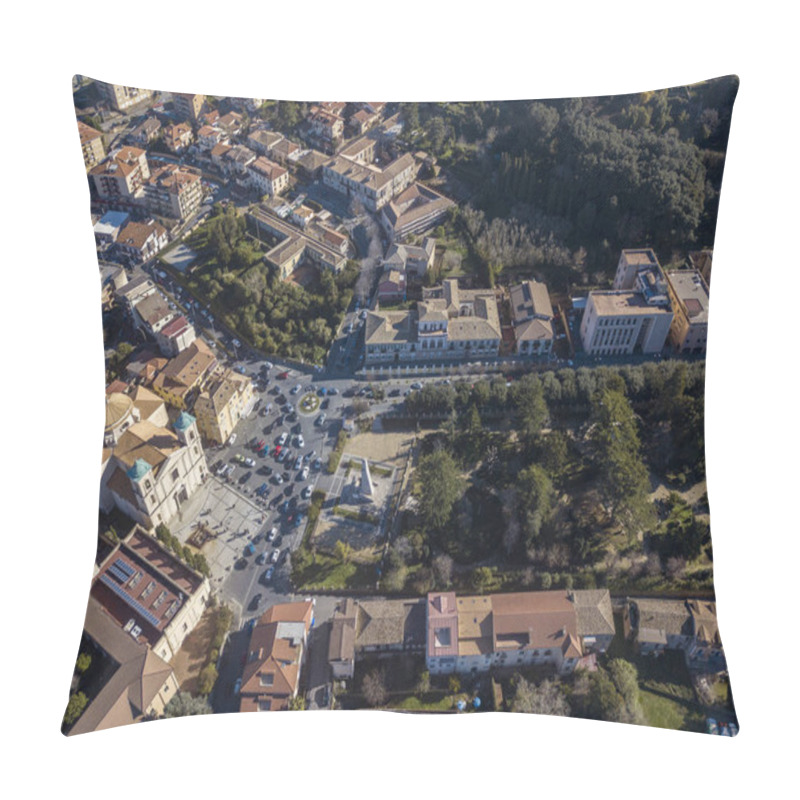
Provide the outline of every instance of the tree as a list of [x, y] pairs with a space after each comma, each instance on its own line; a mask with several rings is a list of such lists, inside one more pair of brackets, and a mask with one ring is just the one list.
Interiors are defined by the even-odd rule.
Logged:
[[593, 410], [596, 421], [593, 437], [597, 450], [597, 460], [601, 473], [601, 490], [612, 516], [629, 534], [652, 528], [655, 521], [654, 511], [648, 497], [649, 481], [647, 469], [641, 457], [641, 448], [634, 413], [626, 397], [619, 391], [605, 390], [596, 394], [593, 400]]
[[553, 680], [545, 680], [538, 686], [526, 680], [520, 676], [516, 676], [514, 696], [511, 705], [511, 711], [516, 712], [542, 714], [561, 716], [570, 716], [570, 707], [557, 682]]
[[306, 710], [306, 698], [302, 695], [298, 694], [290, 699], [288, 704], [289, 710]]
[[367, 702], [371, 707], [376, 707], [384, 704], [388, 697], [383, 670], [376, 668], [366, 674], [362, 682], [362, 691]]
[[459, 678], [455, 675], [451, 674], [448, 679], [448, 687], [450, 694], [458, 694], [461, 690], [461, 683]]
[[640, 700], [640, 691], [638, 681], [638, 672], [634, 664], [618, 658], [609, 662], [608, 671], [612, 681], [624, 702], [625, 712], [620, 721], [636, 724], [643, 724], [644, 718]]
[[209, 663], [200, 672], [198, 684], [198, 689], [201, 694], [207, 695], [211, 693], [218, 676], [217, 670], [215, 664]]
[[84, 674], [89, 668], [91, 664], [92, 659], [90, 654], [86, 653], [80, 653], [76, 661], [76, 671], [80, 674]]
[[84, 693], [79, 691], [71, 695], [63, 718], [63, 726], [66, 727], [70, 726], [78, 720], [88, 703], [88, 699]]
[[420, 675], [420, 677], [417, 683], [415, 693], [419, 696], [427, 694], [431, 688], [430, 673], [425, 669]]
[[533, 464], [520, 472], [516, 485], [518, 496], [520, 522], [526, 548], [530, 548], [539, 536], [543, 525], [547, 522], [552, 510], [553, 490], [552, 483], [544, 469], [537, 464]]
[[494, 577], [491, 568], [485, 566], [475, 568], [470, 575], [470, 582], [475, 591], [481, 592], [481, 593], [488, 589], [491, 585]]
[[440, 589], [448, 589], [452, 580], [454, 561], [449, 555], [443, 553], [433, 558], [432, 566], [437, 588]]
[[189, 692], [179, 692], [171, 698], [164, 708], [164, 718], [171, 718], [187, 716], [211, 714], [212, 709], [208, 702], [206, 697], [193, 697]]
[[338, 540], [335, 545], [334, 550], [336, 558], [343, 564], [349, 563], [352, 557], [353, 549], [351, 545], [343, 540]]
[[455, 503], [463, 493], [464, 482], [451, 455], [444, 449], [420, 458], [415, 475], [420, 504], [420, 510], [424, 522], [434, 530], [441, 530], [449, 520]]

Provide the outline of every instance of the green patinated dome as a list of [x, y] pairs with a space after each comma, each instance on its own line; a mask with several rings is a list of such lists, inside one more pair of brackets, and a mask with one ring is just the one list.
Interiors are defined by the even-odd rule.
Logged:
[[127, 476], [134, 481], [140, 480], [145, 474], [151, 470], [151, 467], [144, 459], [138, 458], [133, 465], [129, 469], [127, 472]]
[[196, 419], [185, 411], [182, 411], [174, 424], [175, 431], [184, 431], [194, 424]]

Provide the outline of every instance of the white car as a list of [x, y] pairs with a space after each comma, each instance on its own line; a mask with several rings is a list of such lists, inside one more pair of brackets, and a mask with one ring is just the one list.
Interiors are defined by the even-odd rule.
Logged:
[[282, 432], [278, 440], [278, 445], [283, 446], [285, 445], [288, 438], [288, 434], [284, 431], [285, 432]]
[[297, 437], [296, 441], [296, 445], [299, 449], [300, 448], [304, 447], [305, 442], [303, 437], [300, 433]]
[[312, 493], [312, 487], [308, 484], [303, 490], [301, 494], [302, 499], [309, 499]]
[[232, 433], [229, 438], [227, 443], [229, 447], [230, 446], [234, 444], [236, 440], [236, 433]]
[[275, 538], [276, 537], [278, 532], [278, 528], [275, 526], [273, 526], [267, 535], [267, 541], [272, 542]]
[[269, 560], [274, 564], [279, 560], [280, 555], [280, 551], [276, 549], [272, 551], [272, 553]]
[[309, 472], [309, 468], [307, 465], [302, 468], [300, 475], [301, 480], [305, 480], [308, 478]]
[[255, 461], [251, 458], [245, 458], [243, 463], [248, 467], [251, 468], [255, 467], [256, 465]]

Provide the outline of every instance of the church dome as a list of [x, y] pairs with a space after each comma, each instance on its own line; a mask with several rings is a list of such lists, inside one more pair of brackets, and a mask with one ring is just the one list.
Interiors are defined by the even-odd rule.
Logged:
[[121, 393], [112, 393], [106, 399], [105, 433], [109, 433], [120, 428], [128, 419], [132, 413], [134, 405], [132, 399], [126, 395]]

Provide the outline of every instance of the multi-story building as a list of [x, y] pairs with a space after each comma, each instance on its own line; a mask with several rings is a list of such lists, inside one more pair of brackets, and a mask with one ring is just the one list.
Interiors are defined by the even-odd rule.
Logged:
[[240, 712], [289, 710], [291, 701], [297, 696], [301, 671], [305, 658], [307, 637], [314, 618], [314, 601], [308, 601], [274, 605], [259, 618], [252, 630], [240, 688]]
[[[197, 338], [194, 326], [182, 314], [175, 317], [155, 333], [155, 339], [162, 354], [169, 357], [175, 357], [188, 348]], [[198, 419], [198, 428], [200, 424]]]
[[[249, 167], [256, 161], [257, 157], [255, 153], [244, 145], [236, 144], [224, 151], [222, 158], [222, 168], [226, 174], [234, 176], [247, 176]], [[214, 152], [212, 149], [212, 159]]]
[[70, 735], [102, 730], [155, 718], [162, 714], [167, 704], [178, 693], [179, 685], [172, 667], [152, 650], [146, 642], [141, 642], [117, 623], [91, 595], [84, 623], [84, 634], [100, 651], [104, 660], [105, 674], [102, 686], [97, 689], [82, 714], [69, 731]]
[[144, 387], [139, 385], [132, 390], [128, 388], [125, 392], [119, 391], [111, 391], [111, 386], [107, 388], [104, 436], [104, 447], [113, 449], [125, 431], [137, 422], [146, 421], [158, 427], [166, 427], [168, 423], [168, 415], [163, 400]]
[[412, 184], [416, 176], [417, 167], [413, 157], [407, 153], [402, 155], [383, 168], [371, 164], [367, 165], [341, 154], [322, 167], [323, 183], [350, 198], [358, 199], [368, 211], [375, 212], [379, 210], [405, 189]]
[[369, 311], [365, 323], [365, 363], [370, 364], [497, 357], [502, 334], [496, 297], [492, 289], [461, 290], [456, 279], [448, 279], [439, 287], [423, 291], [423, 300], [418, 302], [415, 310], [395, 312]]
[[553, 311], [547, 287], [544, 283], [532, 279], [510, 288], [509, 300], [512, 322], [514, 327], [515, 347], [517, 355], [546, 355], [551, 352], [554, 340], [553, 322]]
[[626, 598], [623, 614], [623, 627], [626, 638], [632, 641], [641, 654], [658, 656], [667, 650], [679, 650], [684, 653], [687, 665], [690, 669], [708, 672], [717, 672], [726, 670], [726, 662], [717, 623], [715, 602], [697, 599], [679, 600], [644, 598]]
[[117, 300], [121, 303], [128, 313], [132, 315], [135, 305], [142, 299], [157, 292], [157, 287], [151, 278], [145, 274], [137, 277], [126, 283], [116, 291]]
[[713, 250], [709, 249], [705, 249], [689, 253], [687, 259], [687, 266], [691, 269], [696, 269], [701, 275], [710, 291], [710, 284], [713, 256]]
[[157, 222], [151, 220], [147, 222], [128, 222], [120, 232], [116, 240], [117, 248], [132, 261], [136, 263], [142, 263], [155, 255], [168, 244], [169, 237], [165, 228]]
[[161, 129], [161, 123], [157, 117], [148, 117], [133, 129], [129, 136], [130, 140], [137, 146], [142, 147], [146, 147], [157, 138]]
[[263, 206], [248, 213], [248, 222], [252, 223], [258, 235], [264, 235], [279, 241], [266, 255], [267, 262], [273, 266], [284, 281], [303, 262], [311, 263], [321, 269], [328, 269], [337, 273], [345, 268], [347, 260], [341, 249], [335, 249], [326, 242], [322, 234], [317, 236], [317, 229], [312, 226], [303, 231], [286, 222]]
[[271, 161], [264, 156], [260, 156], [247, 167], [251, 186], [261, 195], [276, 196], [283, 192], [289, 185], [289, 173], [285, 168]]
[[183, 220], [188, 218], [202, 205], [203, 193], [201, 177], [195, 173], [186, 171], [173, 163], [158, 168], [144, 187], [145, 199], [151, 212], [160, 216]]
[[201, 115], [205, 100], [205, 96], [201, 94], [179, 93], [173, 93], [173, 104], [175, 113], [182, 119], [190, 121], [192, 123], [196, 123]]
[[205, 480], [209, 472], [194, 417], [183, 411], [170, 429], [142, 420], [133, 424], [124, 431], [105, 461], [101, 486], [101, 509], [106, 512], [116, 507], [148, 530], [171, 520]]
[[247, 139], [247, 143], [250, 148], [260, 155], [269, 156], [274, 146], [284, 139], [283, 135], [275, 131], [260, 129], [250, 131]]
[[494, 667], [514, 667], [551, 664], [560, 674], [569, 674], [593, 654], [605, 652], [614, 635], [614, 624], [610, 596], [607, 589], [588, 593], [561, 591], [515, 593], [457, 597], [454, 592], [430, 593], [427, 598], [426, 665], [432, 674], [484, 672]]
[[401, 240], [413, 234], [421, 233], [432, 228], [444, 218], [450, 209], [455, 207], [455, 203], [438, 192], [422, 184], [415, 182], [395, 197], [381, 209], [379, 220], [382, 227], [391, 241]]
[[323, 149], [333, 152], [332, 148], [340, 141], [344, 133], [344, 119], [340, 116], [317, 106], [312, 106], [307, 121], [309, 138], [315, 142], [319, 142]]
[[589, 355], [619, 355], [637, 353], [661, 353], [670, 330], [673, 316], [665, 277], [652, 249], [623, 250], [616, 273], [612, 290], [589, 292], [580, 330], [584, 349]]
[[177, 312], [170, 309], [165, 299], [158, 293], [152, 293], [138, 301], [134, 307], [134, 320], [138, 327], [153, 337], [169, 323], [178, 316]]
[[252, 409], [255, 398], [252, 381], [248, 376], [239, 374], [227, 367], [218, 364], [206, 381], [202, 390], [196, 398], [193, 411], [197, 419], [198, 428], [206, 441], [219, 445], [227, 441], [240, 419], [244, 418]]
[[682, 353], [705, 354], [707, 345], [709, 296], [708, 288], [700, 273], [695, 270], [676, 270], [666, 272], [667, 286], [674, 315], [670, 331], [670, 339], [675, 349]]
[[213, 150], [215, 146], [227, 143], [227, 136], [223, 131], [208, 125], [201, 126], [197, 133], [197, 145], [199, 149], [205, 152], [209, 152]]
[[94, 234], [98, 247], [104, 246], [108, 247], [116, 242], [122, 229], [126, 226], [130, 217], [129, 213], [111, 210], [105, 213], [94, 225]]
[[104, 162], [93, 167], [89, 172], [98, 195], [102, 200], [111, 201], [120, 200], [124, 202], [133, 203], [143, 197], [143, 187], [150, 177], [150, 171], [145, 151], [136, 147], [124, 146], [115, 152]]
[[401, 244], [393, 244], [389, 248], [383, 262], [385, 268], [395, 268], [401, 270], [408, 277], [412, 275], [418, 278], [423, 278], [432, 266], [434, 261], [436, 240], [431, 237], [426, 237], [421, 246], [417, 246]]
[[232, 111], [224, 115], [219, 117], [213, 124], [223, 130], [229, 136], [238, 136], [241, 132], [243, 125], [243, 115]]
[[394, 267], [385, 267], [378, 284], [377, 296], [379, 303], [384, 303], [388, 304], [401, 302], [406, 299], [406, 277], [405, 272]]
[[78, 127], [83, 157], [87, 172], [102, 161], [105, 156], [105, 151], [102, 132], [78, 120]]
[[192, 407], [195, 398], [200, 391], [206, 380], [213, 372], [217, 364], [217, 359], [213, 352], [203, 340], [198, 338], [177, 356], [167, 362], [154, 378], [150, 388], [170, 406], [183, 410]]
[[184, 122], [171, 125], [167, 125], [164, 129], [164, 142], [167, 147], [172, 153], [179, 154], [183, 152], [192, 142], [194, 138], [191, 126]]
[[134, 106], [151, 99], [153, 92], [149, 90], [112, 84], [96, 81], [96, 85], [102, 95], [110, 104], [115, 109], [119, 111], [125, 111]]
[[340, 603], [332, 618], [328, 654], [328, 659], [334, 679], [353, 678], [355, 660], [358, 655], [367, 653], [379, 656], [395, 654], [399, 652], [423, 652], [425, 648], [425, 599], [375, 600], [356, 600], [348, 598]]

